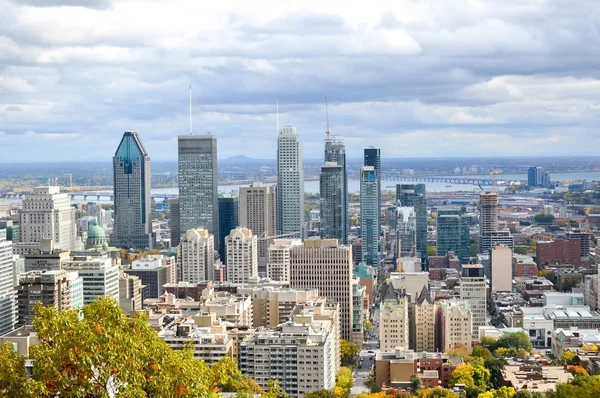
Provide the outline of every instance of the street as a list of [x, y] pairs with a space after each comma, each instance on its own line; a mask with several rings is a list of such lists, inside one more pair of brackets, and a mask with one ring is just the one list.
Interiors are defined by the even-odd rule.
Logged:
[[349, 396], [354, 396], [359, 394], [371, 392], [364, 384], [371, 376], [371, 372], [374, 368], [376, 355], [379, 351], [378, 345], [379, 345], [378, 335], [379, 331], [379, 310], [378, 307], [374, 313], [372, 322], [373, 326], [368, 339], [363, 345], [363, 349], [359, 353], [359, 364], [354, 373], [354, 382]]

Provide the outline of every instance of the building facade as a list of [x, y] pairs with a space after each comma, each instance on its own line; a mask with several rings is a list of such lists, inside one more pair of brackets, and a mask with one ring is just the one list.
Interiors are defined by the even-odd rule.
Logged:
[[492, 292], [512, 292], [512, 282], [513, 278], [512, 271], [512, 250], [508, 247], [503, 245], [499, 245], [492, 248], [490, 254], [490, 266], [491, 272], [490, 285]]
[[410, 326], [410, 336], [409, 341], [415, 343], [413, 349], [417, 352], [435, 352], [435, 303], [430, 294], [428, 289], [424, 286], [422, 291], [413, 303], [409, 304]]
[[17, 315], [16, 300], [14, 288], [13, 265], [13, 251], [12, 242], [7, 240], [6, 235], [6, 229], [0, 229], [0, 336], [13, 330], [17, 320]]
[[171, 233], [171, 247], [176, 247], [179, 245], [181, 236], [180, 227], [180, 203], [179, 198], [169, 199], [170, 209], [170, 218], [169, 222]]
[[416, 214], [413, 207], [398, 206], [396, 209], [397, 214], [396, 223], [396, 233], [395, 254], [395, 258], [417, 256], [416, 239]]
[[229, 193], [224, 194], [219, 194], [218, 198], [219, 220], [219, 238], [218, 251], [222, 262], [226, 262], [225, 257], [226, 253], [225, 246], [225, 238], [230, 231], [241, 225], [239, 222], [239, 201], [238, 197]]
[[392, 352], [398, 347], [408, 349], [409, 345], [409, 335], [410, 331], [409, 324], [409, 306], [410, 296], [406, 295], [404, 291], [397, 291], [390, 285], [388, 285], [380, 305], [379, 318], [379, 339], [380, 347], [382, 352]]
[[182, 276], [182, 280], [186, 282], [196, 283], [204, 281], [214, 280], [215, 276], [214, 253], [214, 236], [205, 229], [192, 229], [187, 231], [181, 239], [179, 247], [179, 259], [181, 266]]
[[379, 237], [380, 223], [378, 185], [378, 177], [374, 166], [362, 166], [360, 170], [360, 205], [361, 227], [362, 255], [362, 261], [368, 265], [375, 266], [379, 266]]
[[151, 191], [151, 179], [150, 158], [143, 145], [137, 132], [128, 131], [124, 133], [123, 137], [113, 158], [114, 200], [114, 226], [110, 241], [112, 246], [127, 248], [152, 248]]
[[345, 181], [343, 168], [335, 162], [327, 162], [321, 167], [320, 182], [320, 234], [321, 238], [330, 239], [337, 239], [342, 243], [346, 241], [347, 209], [344, 207], [346, 202], [346, 194], [344, 190], [344, 185]]
[[136, 276], [121, 273], [119, 277], [119, 305], [124, 312], [128, 314], [142, 310], [143, 296], [143, 290], [146, 286], [142, 285], [140, 278]]
[[[179, 232], [181, 236], [191, 229], [205, 229], [215, 237], [219, 237], [219, 228], [217, 159], [217, 138], [209, 134], [202, 135], [178, 135], [178, 175], [180, 228]], [[218, 250], [218, 240], [214, 245]]]
[[110, 258], [95, 258], [82, 256], [71, 257], [71, 259], [63, 263], [63, 269], [67, 271], [78, 271], [79, 275], [83, 281], [83, 298], [84, 304], [89, 304], [99, 297], [111, 297], [119, 301], [119, 270], [118, 266], [113, 264]]
[[438, 209], [437, 216], [437, 240], [436, 244], [437, 250], [437, 256], [445, 256], [450, 251], [454, 252], [459, 258], [463, 264], [468, 263], [469, 259], [470, 242], [468, 218], [466, 214], [462, 214], [460, 209]]
[[164, 292], [163, 285], [177, 282], [177, 266], [173, 257], [158, 255], [151, 255], [146, 257], [133, 261], [130, 267], [124, 268], [128, 275], [139, 277], [141, 284], [147, 286], [144, 298], [159, 298]]
[[276, 234], [277, 222], [276, 218], [277, 214], [277, 201], [276, 186], [254, 186], [254, 184], [249, 187], [240, 187], [239, 194], [239, 226], [250, 229], [255, 236], [259, 239], [258, 244], [258, 264], [260, 272], [266, 272], [266, 266], [268, 258], [268, 247], [273, 242], [273, 238]]
[[247, 228], [238, 227], [234, 230], [226, 237], [227, 261], [226, 265], [227, 269], [227, 281], [234, 283], [246, 283], [252, 278], [258, 277], [258, 267], [257, 238], [252, 231]]
[[472, 315], [472, 339], [476, 341], [479, 337], [479, 327], [487, 325], [486, 319], [487, 307], [487, 300], [486, 285], [483, 265], [479, 264], [466, 264], [462, 266], [460, 288], [460, 299], [469, 302]]
[[398, 184], [396, 187], [396, 201], [399, 201], [401, 206], [413, 207], [416, 215], [416, 249], [420, 256], [423, 266], [427, 261], [427, 205], [426, 188], [425, 184]]
[[302, 245], [302, 241], [299, 239], [275, 239], [268, 249], [267, 275], [271, 280], [281, 282], [289, 282], [290, 278], [290, 270], [291, 248], [294, 246], [298, 246]]
[[18, 308], [18, 326], [31, 325], [35, 315], [34, 308], [39, 302], [46, 307], [53, 307], [59, 311], [70, 307], [72, 302], [71, 293], [71, 282], [65, 270], [53, 270], [49, 271], [32, 271], [22, 274], [19, 278], [19, 283], [16, 288]]
[[[342, 244], [346, 244], [349, 226], [348, 221], [348, 179], [347, 174], [346, 151], [345, 145], [343, 141], [336, 137], [329, 137], [325, 140], [324, 163], [332, 162], [342, 169], [340, 170], [342, 182], [341, 185], [342, 194], [342, 198], [340, 214], [342, 218], [341, 224], [342, 226], [342, 230], [338, 235], [340, 236], [327, 236], [321, 235], [321, 237], [338, 239]], [[321, 182], [321, 199], [323, 196], [323, 182]]]
[[298, 238], [302, 238], [302, 234], [304, 222], [304, 176], [302, 164], [302, 153], [300, 140], [295, 127], [288, 125], [279, 130], [277, 142], [277, 224], [277, 232], [283, 234], [292, 234], [292, 237]]
[[472, 332], [472, 316], [469, 303], [461, 300], [447, 300], [439, 302], [439, 321], [437, 325], [439, 339], [438, 344], [438, 349], [445, 352], [447, 350], [462, 346], [470, 350], [471, 346]]
[[[364, 166], [369, 166], [374, 168], [377, 178], [377, 185], [378, 207], [378, 215], [381, 208], [381, 172], [382, 174], [381, 165], [381, 157], [379, 148], [370, 147], [364, 149]], [[379, 223], [377, 233], [379, 237], [381, 234], [381, 223]]]

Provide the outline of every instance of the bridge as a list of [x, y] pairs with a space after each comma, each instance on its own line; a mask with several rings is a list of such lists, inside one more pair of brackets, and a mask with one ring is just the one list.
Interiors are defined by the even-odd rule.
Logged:
[[[437, 182], [453, 184], [466, 184], [470, 185], [493, 186], [493, 180], [488, 178], [466, 177], [454, 177], [450, 176], [442, 177], [413, 176], [398, 175], [390, 174], [382, 174], [382, 180], [387, 181], [396, 181], [419, 182]], [[518, 182], [526, 183], [526, 181], [521, 180]]]
[[[100, 201], [101, 199], [110, 201], [114, 200], [114, 196], [113, 192], [80, 191], [82, 192], [62, 192], [69, 196], [71, 200], [79, 198], [83, 198], [84, 201], [90, 198], [95, 198], [95, 200]], [[15, 199], [20, 200], [24, 199], [30, 193], [24, 192], [25, 193], [5, 192], [0, 192], [0, 198], [7, 199]], [[166, 200], [179, 197], [176, 194], [152, 193], [150, 198], [157, 200]]]

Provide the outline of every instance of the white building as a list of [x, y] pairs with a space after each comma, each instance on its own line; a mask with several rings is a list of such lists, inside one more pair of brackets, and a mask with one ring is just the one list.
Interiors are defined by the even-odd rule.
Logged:
[[246, 283], [252, 278], [258, 277], [258, 265], [257, 238], [250, 229], [238, 227], [229, 234], [225, 239], [226, 251], [226, 265], [227, 273], [226, 277], [227, 281], [234, 283]]
[[290, 234], [295, 234], [294, 237], [301, 239], [304, 221], [304, 176], [302, 164], [302, 153], [300, 140], [295, 127], [288, 125], [279, 130], [277, 142], [277, 227], [278, 233]]
[[479, 264], [466, 264], [462, 266], [460, 288], [460, 299], [469, 302], [472, 315], [472, 336], [473, 340], [477, 340], [479, 336], [479, 327], [486, 326], [486, 315], [487, 311], [486, 300], [486, 285], [483, 265]]
[[28, 195], [22, 202], [22, 207], [19, 211], [20, 223], [20, 242], [15, 245], [14, 250], [16, 254], [22, 255], [39, 250], [39, 243], [44, 239], [53, 240], [55, 248], [68, 251], [78, 248], [76, 243], [77, 237], [77, 230], [75, 222], [75, 209], [71, 207], [69, 198], [67, 194], [61, 193], [58, 186], [33, 187], [33, 193]]
[[390, 284], [383, 288], [386, 289], [380, 305], [379, 318], [379, 337], [380, 347], [382, 352], [393, 352], [397, 346], [408, 350], [409, 344], [409, 298], [403, 290], [398, 291]]
[[252, 299], [249, 295], [241, 294], [232, 294], [228, 292], [214, 292], [201, 304], [200, 311], [206, 313], [215, 314], [216, 318], [234, 325], [238, 327], [253, 327], [253, 312]]
[[62, 264], [63, 269], [69, 271], [78, 271], [79, 275], [83, 280], [83, 298], [84, 304], [88, 304], [94, 301], [98, 297], [111, 297], [118, 301], [119, 299], [119, 267], [112, 264], [111, 258], [76, 256], [69, 259]]
[[133, 261], [130, 267], [124, 267], [125, 271], [130, 275], [139, 277], [143, 286], [147, 286], [147, 298], [157, 298], [164, 293], [163, 285], [171, 283], [176, 283], [177, 279], [177, 267], [173, 257], [158, 255], [150, 255], [134, 261]]
[[463, 346], [470, 350], [472, 339], [472, 314], [469, 307], [469, 303], [461, 300], [449, 300], [440, 302], [441, 312], [441, 321], [438, 330], [441, 335], [441, 345], [439, 349], [444, 352], [459, 346]]
[[492, 248], [490, 257], [491, 277], [491, 292], [512, 292], [512, 250], [507, 246], [499, 245]]
[[14, 288], [13, 267], [13, 249], [11, 241], [6, 241], [6, 229], [0, 229], [0, 335], [7, 333], [12, 331], [17, 321], [17, 316], [16, 297]]
[[259, 329], [254, 337], [245, 340], [241, 343], [240, 352], [240, 370], [255, 380], [263, 390], [267, 390], [267, 385], [272, 378], [278, 379], [280, 386], [292, 397], [303, 397], [308, 392], [323, 389], [332, 390], [335, 385], [336, 367], [336, 349], [334, 328], [330, 321], [314, 321], [310, 323], [296, 323], [292, 321], [281, 324], [275, 330]]
[[352, 281], [353, 308], [352, 321], [352, 341], [360, 347], [362, 347], [364, 336], [364, 323], [363, 325], [364, 317], [364, 303], [366, 292], [366, 286], [361, 286], [359, 278], [354, 278]]
[[339, 245], [336, 239], [315, 239], [311, 238], [304, 241], [302, 246], [293, 246], [291, 250], [290, 267], [290, 288], [297, 288], [318, 289], [319, 295], [325, 297], [330, 304], [340, 304], [341, 334], [343, 339], [351, 341], [352, 335], [352, 320], [353, 308], [352, 291], [353, 267], [351, 246]]
[[395, 253], [398, 258], [417, 255], [416, 242], [416, 215], [414, 207], [398, 206], [397, 209], [397, 215]]
[[178, 248], [182, 274], [182, 280], [188, 282], [197, 283], [202, 281], [213, 280], [215, 276], [214, 253], [214, 236], [205, 229], [189, 229], [181, 239]]
[[289, 282], [290, 272], [290, 251], [293, 246], [298, 246], [302, 245], [302, 241], [299, 239], [275, 239], [268, 249], [267, 275], [271, 280], [283, 282]]
[[258, 243], [258, 264], [261, 269], [265, 267], [267, 262], [267, 252], [269, 245], [273, 242], [273, 238], [268, 238], [276, 235], [276, 217], [277, 213], [276, 208], [276, 186], [252, 186], [248, 187], [240, 187], [239, 192], [239, 226], [250, 229], [255, 236], [262, 238]]

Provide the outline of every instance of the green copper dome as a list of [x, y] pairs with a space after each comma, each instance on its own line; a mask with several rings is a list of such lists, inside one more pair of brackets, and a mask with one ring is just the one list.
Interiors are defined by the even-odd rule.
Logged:
[[105, 237], [105, 232], [103, 228], [97, 225], [93, 225], [88, 231], [88, 239], [104, 239]]

